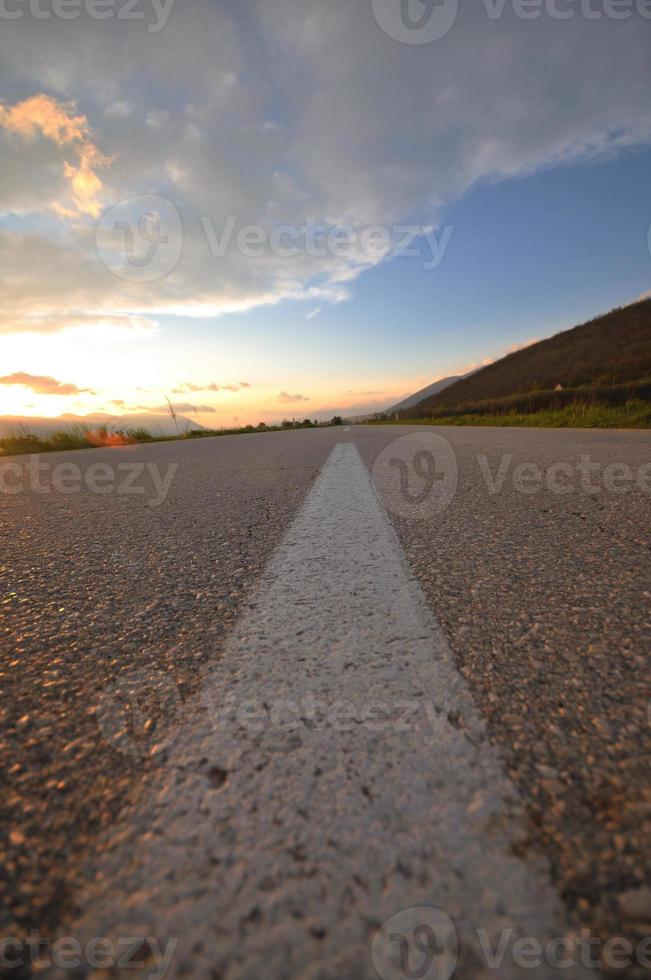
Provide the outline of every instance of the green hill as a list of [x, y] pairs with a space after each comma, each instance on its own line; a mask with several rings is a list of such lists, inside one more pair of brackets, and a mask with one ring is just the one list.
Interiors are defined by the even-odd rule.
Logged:
[[400, 415], [404, 418], [418, 418], [468, 414], [503, 414], [513, 412], [538, 412], [562, 408], [574, 404], [622, 405], [634, 400], [651, 401], [651, 298], [616, 310], [511, 354], [410, 407]]

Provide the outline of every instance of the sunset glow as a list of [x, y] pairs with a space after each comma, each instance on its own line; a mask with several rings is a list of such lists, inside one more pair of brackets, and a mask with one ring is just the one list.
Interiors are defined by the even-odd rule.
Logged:
[[[568, 40], [580, 30], [591, 34], [590, 60], [576, 55], [571, 43], [554, 49], [554, 87], [525, 67], [545, 52], [556, 25], [540, 20], [535, 30], [505, 14], [500, 30], [487, 35], [481, 11], [461, 17], [433, 58], [388, 38], [369, 12], [338, 3], [336, 15], [292, 0], [253, 5], [254, 32], [214, 0], [200, 0], [191, 19], [172, 3], [159, 22], [151, 9], [143, 22], [85, 17], [40, 22], [25, 15], [5, 25], [0, 40], [6, 83], [0, 94], [0, 147], [4, 175], [0, 192], [0, 355], [2, 376], [50, 377], [59, 384], [48, 391], [5, 381], [0, 387], [0, 415], [43, 416], [164, 412], [167, 397], [187, 415], [210, 427], [379, 411], [439, 378], [461, 373], [636, 296], [648, 288], [649, 258], [641, 219], [651, 122], [639, 67], [647, 49], [632, 20], [607, 25], [567, 21]], [[609, 70], [581, 84], [596, 59], [625, 73], [615, 88]], [[461, 68], [458, 53], [470, 48], [480, 35], [484, 56]], [[589, 104], [568, 106], [562, 93], [578, 85]], [[622, 266], [616, 283], [609, 274], [615, 244]], [[517, 37], [518, 60], [503, 62], [502, 54]], [[317, 34], [333, 56], [314, 57]], [[610, 189], [629, 188], [630, 202]], [[47, 59], [39, 45], [47, 29]], [[398, 70], [409, 55], [410, 72]]]

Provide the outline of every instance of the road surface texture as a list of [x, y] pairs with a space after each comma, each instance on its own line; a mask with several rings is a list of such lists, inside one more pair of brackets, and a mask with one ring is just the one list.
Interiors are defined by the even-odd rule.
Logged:
[[[651, 457], [647, 433], [355, 426], [48, 455], [49, 466], [145, 463], [163, 473], [178, 464], [164, 502], [146, 470], [137, 477], [143, 494], [82, 491], [2, 494], [2, 678], [3, 936], [111, 935], [128, 924], [141, 935], [179, 938], [167, 976], [246, 977], [359, 977], [405, 975], [372, 941], [383, 921], [408, 906], [436, 906], [454, 922], [460, 942], [456, 977], [584, 975], [543, 966], [518, 972], [510, 958], [491, 971], [476, 931], [507, 928], [541, 939], [584, 927], [603, 940], [622, 934], [633, 945], [651, 933], [650, 840], [649, 536], [651, 501], [641, 468]], [[436, 431], [449, 442], [459, 479], [439, 508], [421, 507], [418, 480], [428, 481], [416, 455]], [[404, 508], [387, 480], [402, 476], [395, 457], [415, 461]], [[379, 700], [396, 713], [379, 726], [360, 710]], [[608, 972], [627, 977], [649, 975], [639, 963]], [[128, 732], [123, 709], [139, 697]], [[453, 965], [447, 944], [437, 978]], [[516, 470], [524, 462], [536, 463], [538, 475]], [[404, 435], [422, 440], [401, 451]], [[312, 713], [315, 690], [326, 703]]]

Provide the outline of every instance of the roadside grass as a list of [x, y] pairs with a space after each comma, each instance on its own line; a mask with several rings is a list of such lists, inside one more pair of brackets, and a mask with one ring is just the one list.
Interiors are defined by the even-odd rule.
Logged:
[[[0, 457], [104, 447], [112, 447], [154, 442], [166, 442], [219, 436], [286, 431], [290, 429], [308, 427], [305, 423], [290, 424], [286, 423], [278, 426], [269, 425], [249, 426], [216, 430], [190, 429], [178, 435], [161, 435], [153, 434], [143, 427], [126, 428], [112, 431], [105, 426], [93, 429], [87, 428], [80, 425], [73, 425], [54, 431], [46, 436], [37, 436], [24, 427], [17, 427], [15, 432], [10, 435], [0, 438]], [[322, 425], [342, 423], [322, 423]]]
[[562, 428], [621, 428], [642, 429], [651, 428], [651, 402], [632, 401], [622, 406], [612, 407], [597, 405], [570, 405], [555, 411], [543, 411], [529, 414], [512, 412], [503, 414], [473, 414], [424, 418], [394, 420], [383, 422], [378, 420], [370, 424], [379, 424], [457, 426], [508, 426]]
[[126, 429], [119, 431], [111, 431], [105, 426], [93, 429], [87, 429], [79, 425], [72, 425], [52, 432], [46, 436], [37, 436], [24, 427], [18, 427], [14, 433], [0, 439], [0, 456], [52, 452], [133, 444], [152, 441], [156, 438], [143, 428]]

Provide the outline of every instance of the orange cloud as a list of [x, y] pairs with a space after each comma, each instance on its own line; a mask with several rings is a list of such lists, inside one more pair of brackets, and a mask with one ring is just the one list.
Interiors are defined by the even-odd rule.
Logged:
[[33, 139], [39, 132], [60, 146], [76, 141], [85, 141], [88, 137], [88, 127], [86, 118], [82, 115], [74, 116], [74, 105], [70, 103], [58, 103], [55, 99], [40, 93], [10, 107], [0, 106], [0, 123], [10, 131], [18, 134], [27, 139]]
[[0, 126], [28, 141], [34, 140], [39, 134], [52, 141], [61, 149], [70, 149], [76, 156], [76, 162], [64, 161], [64, 175], [69, 182], [76, 211], [60, 203], [55, 204], [55, 211], [64, 216], [73, 216], [77, 213], [97, 217], [101, 211], [102, 182], [95, 170], [110, 164], [111, 158], [104, 156], [92, 142], [87, 119], [84, 115], [76, 115], [74, 103], [62, 103], [44, 94], [38, 94], [10, 107], [0, 104]]
[[307, 397], [301, 394], [292, 394], [282, 391], [278, 396], [278, 401], [285, 404], [295, 403], [296, 402], [309, 401], [309, 397]]
[[250, 384], [243, 382], [236, 384], [222, 385], [212, 382], [205, 384], [196, 384], [187, 382], [181, 384], [177, 387], [173, 389], [173, 394], [177, 394], [203, 392], [217, 392], [222, 391], [237, 392], [242, 389], [251, 388]]
[[49, 376], [36, 376], [23, 372], [16, 372], [10, 375], [0, 377], [0, 385], [18, 385], [26, 387], [38, 394], [49, 395], [75, 395], [83, 393], [95, 394], [89, 389], [81, 389], [70, 383], [63, 383]]

